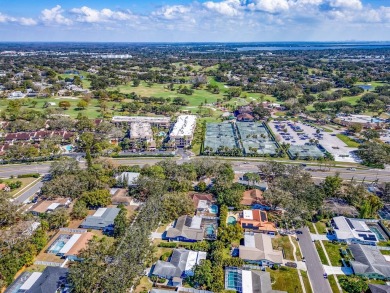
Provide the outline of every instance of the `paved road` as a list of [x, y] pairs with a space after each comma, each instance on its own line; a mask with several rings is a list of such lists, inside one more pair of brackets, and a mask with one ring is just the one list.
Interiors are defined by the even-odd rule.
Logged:
[[299, 238], [299, 243], [301, 251], [306, 260], [306, 265], [308, 270], [308, 274], [313, 288], [313, 292], [318, 293], [332, 293], [332, 291], [328, 280], [323, 277], [324, 269], [314, 245], [311, 238], [309, 231], [307, 227], [297, 230], [303, 233], [297, 235]]
[[[354, 179], [360, 181], [371, 182], [377, 180], [380, 182], [390, 182], [390, 170], [368, 169], [358, 169], [355, 171], [347, 170], [347, 167], [331, 168], [327, 168], [322, 171], [317, 171], [320, 167], [310, 166], [309, 167], [309, 162], [306, 168], [317, 169], [309, 171], [313, 177], [313, 179], [319, 181], [330, 175], [334, 175], [338, 171], [341, 177], [346, 180]], [[0, 166], [0, 177], [7, 177], [36, 172], [44, 174], [49, 172], [51, 162], [46, 162], [44, 163], [38, 163], [14, 165], [10, 165]], [[258, 166], [266, 162], [259, 162], [238, 158], [236, 159], [230, 159], [226, 161], [231, 162], [235, 171], [243, 173], [250, 172], [254, 172], [258, 171]], [[147, 164], [152, 165], [167, 158], [125, 158], [121, 159], [112, 159], [119, 164], [128, 165], [143, 165]], [[190, 157], [186, 156], [181, 158], [171, 158], [179, 163], [187, 162], [190, 161]]]
[[42, 185], [43, 187], [43, 183], [42, 181], [38, 181], [35, 185], [31, 186], [29, 189], [24, 192], [13, 201], [16, 204], [21, 204], [25, 203], [28, 199], [41, 189]]

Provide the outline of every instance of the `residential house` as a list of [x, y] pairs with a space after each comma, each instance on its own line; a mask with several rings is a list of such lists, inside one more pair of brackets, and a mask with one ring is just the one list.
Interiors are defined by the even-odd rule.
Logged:
[[169, 228], [167, 231], [166, 236], [169, 240], [178, 241], [194, 242], [198, 241], [202, 241], [204, 238], [205, 230], [201, 226], [202, 218], [198, 216], [192, 216], [185, 215], [178, 218], [175, 223], [173, 227]]
[[197, 194], [193, 194], [192, 199], [194, 203], [195, 210], [197, 215], [201, 216], [210, 217], [216, 217], [218, 212], [218, 206], [215, 204], [215, 200], [212, 194], [202, 193], [195, 193]]
[[108, 233], [112, 233], [114, 229], [114, 221], [120, 210], [119, 208], [99, 208], [92, 216], [88, 216], [81, 224], [80, 227], [83, 228], [88, 229], [103, 230], [103, 232]]
[[235, 291], [239, 293], [286, 293], [288, 292], [274, 290], [272, 289], [270, 273], [262, 271], [255, 271], [245, 270], [233, 267], [225, 267], [225, 289], [230, 291]]
[[265, 234], [259, 233], [244, 233], [244, 245], [239, 245], [239, 257], [244, 260], [244, 261], [262, 266], [270, 266], [274, 264], [283, 264], [283, 252], [279, 250], [274, 250], [272, 244], [272, 240], [270, 236]]
[[353, 256], [354, 260], [350, 262], [352, 268], [355, 275], [356, 275], [373, 279], [390, 280], [390, 262], [388, 262], [377, 247], [367, 245], [357, 244], [352, 244], [348, 246]]
[[56, 198], [58, 199], [44, 200], [39, 202], [33, 206], [30, 210], [30, 212], [34, 215], [39, 216], [39, 215], [52, 212], [59, 208], [63, 207], [67, 207], [69, 206], [71, 202], [70, 198]]
[[174, 249], [172, 255], [168, 261], [164, 261], [158, 260], [154, 267], [152, 274], [158, 276], [162, 278], [168, 279], [173, 286], [181, 286], [181, 279], [189, 276], [193, 276], [193, 269], [195, 265], [200, 265], [201, 261], [206, 259], [206, 252], [197, 251], [193, 251], [185, 249]]
[[253, 209], [255, 210], [243, 210], [243, 211], [240, 216], [239, 222], [242, 228], [246, 231], [258, 232], [275, 235], [276, 233], [276, 228], [274, 223], [268, 221], [268, 216], [266, 211], [264, 211], [257, 209]]
[[390, 287], [389, 285], [373, 284], [368, 284], [370, 293], [390, 293]]
[[122, 204], [126, 206], [131, 205], [132, 199], [128, 194], [127, 190], [123, 188], [111, 188], [110, 190], [111, 198], [111, 202], [113, 205], [117, 205]]
[[17, 292], [32, 293], [47, 293], [66, 292], [70, 292], [69, 284], [67, 279], [68, 277], [68, 269], [59, 267], [49, 267], [44, 268], [46, 269], [42, 272], [33, 272], [35, 273], [26, 272], [16, 279], [14, 283], [9, 286], [5, 293], [13, 293]]
[[79, 234], [79, 233], [72, 235], [72, 236], [69, 240], [59, 252], [59, 256], [60, 255], [71, 260], [79, 260], [78, 255], [81, 251], [87, 247], [89, 241], [93, 238], [94, 234], [90, 232], [86, 232]]
[[240, 204], [244, 206], [249, 206], [255, 208], [255, 209], [268, 210], [270, 209], [270, 206], [266, 201], [262, 195], [263, 193], [261, 190], [257, 189], [251, 189], [243, 192], [242, 200], [241, 200]]
[[3, 191], [9, 192], [11, 191], [10, 187], [6, 184], [4, 183], [0, 183], [0, 190]]
[[124, 172], [119, 175], [115, 177], [120, 186], [123, 182], [124, 188], [126, 185], [130, 187], [137, 185], [135, 184], [140, 175], [140, 173], [134, 172]]
[[369, 245], [375, 245], [378, 241], [376, 234], [372, 232], [364, 220], [361, 219], [347, 218], [343, 216], [334, 217], [331, 221], [334, 233], [338, 241], [345, 242], [349, 244], [352, 243], [357, 243]]

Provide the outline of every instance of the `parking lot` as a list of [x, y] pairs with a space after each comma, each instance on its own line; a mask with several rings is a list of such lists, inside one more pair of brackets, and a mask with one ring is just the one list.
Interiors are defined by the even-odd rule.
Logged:
[[284, 121], [280, 122], [276, 121], [270, 121], [269, 126], [275, 134], [278, 141], [288, 143], [292, 145], [303, 145], [312, 142], [317, 142], [323, 146], [326, 150], [334, 156], [335, 161], [346, 162], [359, 162], [359, 160], [352, 152], [357, 148], [350, 148], [336, 136], [336, 132], [330, 133], [311, 125], [306, 124], [299, 122]]

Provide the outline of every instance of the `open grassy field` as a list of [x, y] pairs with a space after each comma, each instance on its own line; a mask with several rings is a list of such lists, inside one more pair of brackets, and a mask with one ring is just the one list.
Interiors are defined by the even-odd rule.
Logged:
[[[79, 76], [81, 77], [82, 75], [82, 84], [84, 89], [89, 89], [91, 84], [91, 83], [88, 79], [87, 81], [87, 76], [91, 74], [85, 71], [79, 71]], [[74, 74], [59, 74], [58, 76], [62, 77], [63, 79], [68, 78], [72, 78], [76, 75]]]
[[39, 180], [39, 178], [34, 178], [30, 177], [32, 178], [22, 178], [6, 179], [2, 179], [3, 183], [7, 184], [8, 183], [12, 183], [17, 181], [21, 181], [22, 182], [22, 186], [19, 188], [12, 190], [10, 193], [11, 196], [15, 196], [17, 195], [25, 188], [30, 184], [34, 182]]
[[328, 279], [329, 282], [333, 293], [338, 293], [340, 292], [337, 285], [336, 281], [335, 277], [336, 278], [334, 275], [330, 275], [329, 274]]
[[296, 269], [291, 268], [287, 267], [281, 267], [280, 269], [276, 270], [274, 270], [267, 268], [267, 271], [270, 272], [271, 276], [272, 285], [272, 289], [275, 290], [287, 291], [289, 293], [296, 293], [303, 292], [299, 279], [298, 273]]
[[342, 134], [336, 134], [337, 137], [342, 141], [349, 147], [355, 147], [355, 148], [359, 146], [359, 143], [356, 142], [347, 136]]

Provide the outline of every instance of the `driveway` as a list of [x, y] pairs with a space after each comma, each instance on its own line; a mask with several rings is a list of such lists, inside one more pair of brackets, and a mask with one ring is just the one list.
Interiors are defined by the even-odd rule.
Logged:
[[332, 293], [332, 291], [328, 280], [323, 277], [324, 269], [319, 257], [316, 249], [312, 241], [310, 233], [307, 227], [298, 230], [302, 232], [302, 234], [298, 234], [300, 248], [302, 253], [305, 258], [309, 277], [313, 288], [313, 292], [320, 293]]
[[335, 237], [335, 236], [327, 234], [315, 234], [311, 233], [310, 235], [312, 240], [330, 241], [337, 239]]
[[329, 275], [352, 275], [353, 273], [353, 271], [351, 267], [339, 267], [333, 266], [323, 265], [325, 272]]

